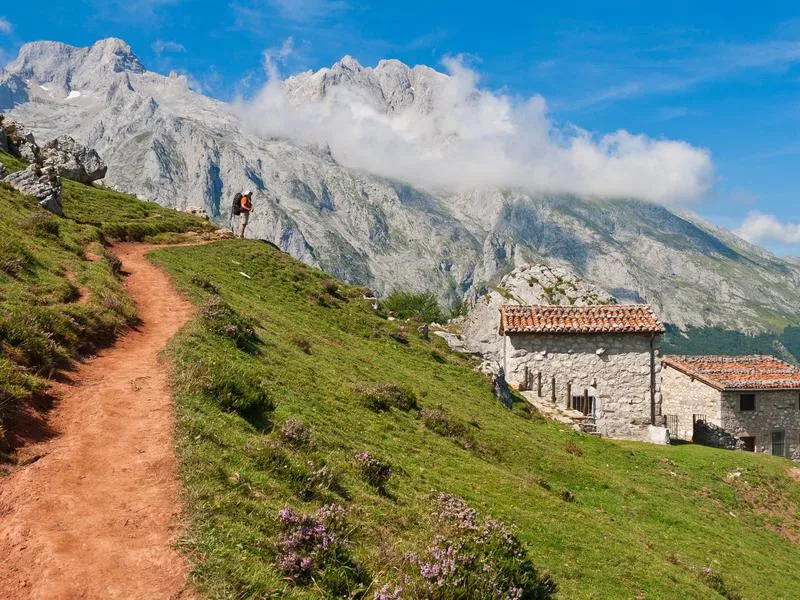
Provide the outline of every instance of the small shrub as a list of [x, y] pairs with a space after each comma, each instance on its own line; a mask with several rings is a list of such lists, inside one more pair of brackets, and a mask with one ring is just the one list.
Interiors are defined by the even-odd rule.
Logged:
[[564, 448], [567, 453], [577, 457], [582, 457], [583, 453], [582, 449], [572, 440], [566, 440]]
[[742, 596], [736, 591], [728, 589], [721, 576], [708, 567], [704, 567], [701, 571], [701, 575], [706, 584], [727, 600], [742, 600]]
[[119, 277], [122, 273], [122, 263], [120, 259], [115, 255], [109, 252], [104, 251], [104, 257], [111, 271], [115, 276]]
[[0, 244], [0, 271], [16, 278], [26, 271], [30, 271], [36, 265], [36, 259], [26, 248], [19, 244], [11, 242]]
[[210, 275], [203, 275], [193, 274], [190, 279], [191, 283], [201, 288], [214, 294], [218, 294], [218, 287], [214, 284]]
[[312, 353], [312, 347], [310, 341], [304, 338], [297, 336], [293, 336], [291, 339], [291, 343], [298, 347], [302, 351], [310, 356]]
[[316, 298], [316, 302], [319, 306], [324, 307], [332, 307], [335, 303], [335, 299], [331, 296], [327, 294], [319, 294]]
[[218, 404], [224, 410], [237, 413], [248, 419], [252, 419], [274, 410], [275, 406], [263, 384], [255, 382], [244, 373], [235, 368], [228, 368], [224, 372], [220, 371], [212, 377], [211, 383], [206, 387], [205, 392], [207, 396]]
[[524, 419], [529, 420], [533, 419], [535, 415], [535, 409], [531, 405], [526, 402], [515, 402], [512, 406], [512, 411], [519, 416]]
[[398, 318], [406, 319], [413, 318], [427, 323], [444, 321], [445, 317], [435, 295], [429, 292], [417, 294], [401, 291], [395, 291], [388, 295], [382, 303], [383, 307], [387, 310], [395, 314]]
[[385, 412], [393, 408], [406, 412], [419, 409], [416, 396], [410, 389], [391, 383], [384, 383], [367, 386], [356, 386], [355, 390], [361, 397], [367, 407], [376, 412]]
[[565, 488], [559, 492], [559, 496], [563, 501], [568, 502], [573, 502], [576, 498], [574, 493]]
[[60, 225], [57, 218], [50, 213], [44, 210], [40, 210], [33, 213], [26, 221], [23, 225], [23, 229], [31, 233], [36, 236], [43, 237], [58, 237], [60, 233]]
[[401, 326], [395, 331], [389, 333], [389, 337], [400, 343], [404, 345], [408, 345], [409, 343], [408, 332], [407, 328]]
[[232, 339], [237, 348], [253, 353], [257, 353], [257, 345], [260, 341], [254, 329], [254, 323], [250, 320], [242, 317], [219, 296], [211, 296], [204, 305], [200, 312], [202, 318], [210, 330], [214, 333]]
[[442, 436], [450, 439], [463, 448], [469, 450], [479, 450], [481, 449], [465, 422], [453, 416], [449, 415], [440, 408], [438, 409], [422, 409], [419, 416], [425, 426], [432, 431]]
[[373, 600], [402, 600], [404, 588], [397, 586], [392, 586], [388, 584], [382, 587], [374, 593]]
[[311, 445], [313, 441], [311, 431], [304, 423], [293, 417], [289, 417], [280, 427], [279, 434], [282, 440], [294, 447], [302, 447]]
[[549, 576], [538, 573], [521, 542], [510, 527], [489, 517], [482, 517], [464, 501], [452, 495], [441, 493], [437, 498], [432, 516], [438, 533], [429, 547], [421, 554], [409, 554], [406, 558], [412, 572], [406, 575], [408, 597], [422, 597], [435, 600], [502, 598], [545, 600], [550, 598], [557, 592], [557, 586]]
[[368, 452], [362, 452], [354, 456], [358, 464], [363, 478], [372, 486], [382, 493], [386, 492], [385, 487], [392, 475], [392, 467], [387, 463], [381, 461]]
[[346, 509], [337, 504], [330, 504], [322, 507], [313, 514], [299, 514], [289, 506], [278, 512], [278, 525], [280, 529], [276, 542], [276, 566], [295, 585], [317, 584], [327, 592], [326, 597], [350, 597], [365, 585], [368, 579], [366, 572], [352, 561], [349, 555], [350, 543]]
[[325, 293], [332, 297], [337, 298], [341, 298], [341, 295], [339, 287], [339, 283], [334, 280], [331, 279], [323, 281], [322, 286]]
[[435, 350], [434, 349], [431, 353], [431, 358], [436, 362], [440, 364], [444, 364], [448, 362], [444, 355], [442, 355], [439, 351]]

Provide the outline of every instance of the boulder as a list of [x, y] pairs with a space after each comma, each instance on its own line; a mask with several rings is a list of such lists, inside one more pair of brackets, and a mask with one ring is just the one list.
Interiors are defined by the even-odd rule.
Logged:
[[1, 180], [6, 176], [7, 172], [7, 170], [4, 164], [0, 163], [0, 180]]
[[648, 428], [648, 435], [647, 440], [651, 443], [663, 445], [668, 445], [670, 442], [669, 430], [665, 427], [650, 425]]
[[51, 167], [41, 167], [36, 164], [32, 164], [24, 170], [9, 174], [3, 180], [22, 193], [36, 198], [40, 205], [54, 213], [62, 215], [61, 198], [61, 184], [56, 170]]
[[491, 378], [493, 392], [496, 398], [507, 408], [511, 408], [514, 401], [514, 396], [506, 381], [503, 367], [496, 361], [486, 360], [478, 367], [478, 371]]
[[88, 148], [78, 143], [70, 136], [64, 135], [50, 141], [41, 148], [39, 153], [42, 165], [54, 168], [60, 176], [87, 184], [104, 178], [107, 172], [107, 167], [96, 151]]

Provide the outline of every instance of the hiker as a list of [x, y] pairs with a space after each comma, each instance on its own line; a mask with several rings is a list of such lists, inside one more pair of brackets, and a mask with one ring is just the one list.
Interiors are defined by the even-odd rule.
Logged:
[[[252, 199], [252, 190], [248, 190], [243, 193], [237, 193], [234, 198], [231, 213], [231, 221], [233, 220], [233, 216], [239, 216], [240, 228], [238, 237], [244, 239], [246, 227], [249, 221], [250, 214], [253, 210]], [[232, 226], [234, 233], [236, 233]]]

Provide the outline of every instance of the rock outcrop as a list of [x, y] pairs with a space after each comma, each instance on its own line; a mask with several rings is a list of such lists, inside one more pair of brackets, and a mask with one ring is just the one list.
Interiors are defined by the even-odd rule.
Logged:
[[33, 133], [17, 122], [4, 118], [0, 114], [0, 150], [7, 152], [30, 163], [29, 167], [22, 171], [8, 174], [6, 168], [0, 164], [0, 178], [22, 193], [35, 197], [42, 206], [58, 215], [62, 214], [60, 176], [87, 184], [105, 177], [107, 168], [97, 152], [78, 143], [71, 136], [60, 136], [41, 147], [37, 144]]
[[499, 284], [475, 300], [471, 309], [461, 325], [461, 332], [454, 340], [451, 336], [448, 342], [454, 350], [465, 351], [483, 356], [487, 360], [502, 362], [502, 339], [499, 335], [500, 319], [500, 309], [503, 304], [533, 305], [538, 304], [579, 305], [616, 304], [615, 298], [601, 288], [587, 283], [573, 273], [564, 268], [552, 267], [540, 264], [533, 265], [521, 265], [502, 278]]
[[64, 135], [47, 142], [39, 151], [41, 165], [55, 168], [60, 176], [86, 184], [102, 179], [106, 176], [107, 167], [97, 152], [78, 143], [71, 136]]
[[27, 169], [4, 176], [3, 180], [22, 193], [35, 197], [40, 205], [54, 213], [62, 215], [61, 199], [61, 185], [56, 170], [52, 167], [42, 167], [37, 164], [31, 164]]

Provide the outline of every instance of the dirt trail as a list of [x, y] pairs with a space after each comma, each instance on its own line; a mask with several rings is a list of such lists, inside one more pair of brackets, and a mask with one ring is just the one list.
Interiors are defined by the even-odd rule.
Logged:
[[53, 385], [59, 400], [49, 419], [58, 436], [32, 449], [43, 458], [0, 481], [0, 597], [16, 599], [164, 599], [193, 597], [187, 582], [187, 564], [172, 545], [179, 534], [180, 503], [173, 438], [174, 418], [166, 366], [158, 362], [158, 352], [192, 315], [193, 307], [179, 296], [168, 276], [142, 257], [150, 247], [139, 244], [121, 244], [114, 248], [128, 274], [126, 285], [135, 300], [142, 324], [112, 347], [67, 373], [72, 382]]

